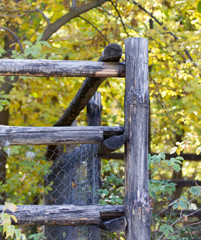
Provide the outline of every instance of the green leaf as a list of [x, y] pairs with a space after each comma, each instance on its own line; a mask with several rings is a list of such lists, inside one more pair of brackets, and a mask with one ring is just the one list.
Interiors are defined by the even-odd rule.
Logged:
[[190, 192], [194, 195], [201, 195], [201, 188], [199, 187], [195, 187], [197, 186], [193, 187], [190, 188]]
[[180, 200], [179, 204], [182, 209], [187, 209], [187, 204], [185, 202], [181, 201]]
[[179, 172], [181, 168], [179, 164], [175, 163], [173, 163], [173, 169], [177, 172]]
[[197, 6], [197, 10], [200, 14], [201, 12], [201, 1], [199, 1]]
[[52, 47], [49, 42], [45, 41], [40, 41], [41, 44], [47, 47], [52, 48]]

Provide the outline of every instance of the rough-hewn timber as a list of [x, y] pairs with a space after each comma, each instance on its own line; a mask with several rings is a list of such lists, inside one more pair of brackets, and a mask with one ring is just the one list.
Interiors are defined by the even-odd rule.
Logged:
[[118, 135], [123, 133], [123, 127], [88, 127], [90, 126], [84, 127], [12, 127], [8, 126], [0, 125], [0, 145], [8, 146], [9, 145], [45, 145], [58, 144], [56, 145], [65, 144], [74, 144], [89, 143], [87, 144], [101, 143], [104, 139], [114, 135]]
[[[86, 196], [87, 199], [86, 204], [93, 205], [98, 205], [100, 199], [100, 195], [99, 190], [101, 187], [101, 158], [97, 156], [97, 152], [98, 146], [96, 145], [97, 146], [92, 146], [88, 149], [94, 152], [92, 153], [91, 151], [91, 157], [86, 158], [87, 166], [87, 187], [85, 184], [85, 191], [88, 191], [88, 189], [91, 189], [93, 194], [88, 195], [90, 196]], [[95, 93], [87, 105], [87, 125], [90, 126], [101, 126], [101, 114], [102, 110], [101, 99], [101, 93], [99, 92], [95, 92]], [[88, 233], [87, 240], [101, 240], [101, 235], [100, 228], [97, 226], [88, 226]]]
[[130, 38], [125, 41], [126, 63], [126, 77], [125, 102], [125, 132], [126, 136], [125, 147], [125, 214], [127, 221], [126, 236], [126, 240], [142, 240], [140, 239], [149, 240], [150, 238], [150, 231], [151, 209], [149, 200], [148, 177], [148, 130], [149, 108], [148, 76], [148, 40], [143, 38]]
[[[118, 205], [103, 205], [105, 206], [93, 205], [80, 206], [74, 205], [19, 205], [17, 211], [11, 214], [16, 216], [17, 220], [18, 220], [16, 224], [21, 225], [21, 224], [32, 225], [63, 225], [67, 226], [88, 225], [100, 225], [102, 219], [106, 219], [119, 217], [124, 215], [124, 206]], [[0, 214], [1, 214], [5, 206], [0, 204]], [[9, 209], [5, 211], [9, 213]]]
[[86, 61], [72, 61], [66, 60], [62, 61], [58, 60], [44, 60], [22, 59], [0, 59], [0, 75], [5, 76], [25, 76], [48, 77], [125, 77], [125, 64], [121, 63], [109, 63]]

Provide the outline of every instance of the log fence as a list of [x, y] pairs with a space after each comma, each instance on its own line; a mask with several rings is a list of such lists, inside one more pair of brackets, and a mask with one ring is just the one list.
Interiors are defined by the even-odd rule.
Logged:
[[[0, 142], [1, 146], [19, 145], [48, 145], [48, 149], [52, 147], [56, 149], [56, 146], [67, 144], [98, 144], [98, 155], [100, 156], [104, 153], [109, 153], [119, 148], [125, 143], [125, 206], [107, 206], [91, 205], [81, 206], [68, 204], [53, 206], [49, 205], [39, 206], [18, 206], [18, 210], [14, 214], [18, 220], [18, 224], [22, 224], [33, 225], [37, 224], [46, 225], [62, 225], [66, 226], [89, 225], [95, 225], [108, 230], [113, 231], [118, 229], [125, 230], [126, 238], [128, 240], [150, 239], [150, 227], [151, 211], [149, 199], [148, 182], [148, 129], [149, 107], [148, 74], [148, 43], [147, 39], [141, 38], [130, 38], [125, 41], [126, 57], [125, 63], [118, 63], [122, 53], [121, 48], [116, 44], [108, 45], [104, 51], [98, 62], [76, 61], [36, 60], [32, 60], [28, 59], [24, 60], [0, 59], [0, 75], [5, 76], [12, 75], [16, 76], [63, 77], [87, 77], [84, 82], [81, 88], [60, 120], [56, 123], [54, 127], [20, 127], [0, 126]], [[99, 85], [103, 82], [106, 77], [125, 77], [126, 81], [125, 100], [125, 127], [106, 127], [100, 126], [72, 127], [70, 126], [84, 106], [86, 106], [90, 99], [95, 93]], [[3, 211], [4, 206], [0, 206], [0, 212]]]

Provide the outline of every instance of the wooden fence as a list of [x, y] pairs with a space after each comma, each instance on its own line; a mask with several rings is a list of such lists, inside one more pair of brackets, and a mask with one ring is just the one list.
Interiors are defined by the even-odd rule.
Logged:
[[[10, 75], [31, 76], [47, 76], [68, 77], [83, 76], [87, 77], [81, 88], [60, 120], [56, 123], [54, 127], [20, 127], [0, 126], [0, 141], [1, 145], [34, 145], [41, 144], [48, 145], [51, 149], [60, 144], [73, 144], [82, 143], [99, 144], [100, 151], [112, 151], [120, 146], [125, 142], [125, 202], [124, 206], [75, 206], [71, 205], [51, 206], [47, 205], [33, 206], [19, 206], [15, 214], [18, 220], [18, 224], [62, 225], [68, 226], [83, 225], [96, 225], [104, 229], [111, 230], [110, 226], [111, 221], [115, 224], [125, 229], [127, 240], [133, 240], [150, 239], [150, 223], [151, 209], [149, 200], [148, 181], [148, 129], [149, 107], [148, 74], [148, 43], [147, 39], [141, 38], [130, 38], [125, 41], [125, 52], [126, 56], [125, 63], [117, 63], [121, 55], [116, 53], [120, 49], [114, 44], [112, 49], [105, 49], [98, 62], [80, 61], [28, 60], [0, 59], [0, 75], [6, 76]], [[99, 126], [75, 127], [70, 127], [75, 118], [89, 101], [106, 77], [125, 77], [125, 127], [103, 127]], [[0, 212], [2, 212], [4, 206], [0, 206]], [[111, 51], [114, 57], [110, 58]], [[111, 59], [115, 61], [110, 64]], [[48, 155], [48, 150], [47, 155], [52, 158], [53, 156]], [[115, 50], [115, 54], [112, 51]]]

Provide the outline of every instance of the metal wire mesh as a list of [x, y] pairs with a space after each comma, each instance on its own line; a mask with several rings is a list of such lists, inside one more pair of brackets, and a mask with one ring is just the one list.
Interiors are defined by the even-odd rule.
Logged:
[[[0, 195], [1, 205], [7, 201], [19, 205], [36, 205], [40, 204], [51, 205], [58, 205], [67, 204], [84, 205], [99, 204], [100, 172], [100, 160], [97, 155], [98, 145], [82, 145], [75, 147], [66, 147], [65, 152], [62, 146], [60, 151], [55, 151], [56, 156], [55, 161], [50, 161], [44, 156], [47, 150], [47, 146], [10, 146], [5, 144], [1, 147], [0, 156]], [[96, 226], [78, 226], [74, 227], [68, 226], [21, 226], [21, 230], [27, 234], [42, 232], [48, 240], [54, 239], [59, 240], [71, 240], [78, 239], [83, 240], [116, 239], [121, 239], [116, 236], [101, 230]]]
[[[56, 161], [53, 164], [51, 173], [47, 176], [46, 180], [46, 184], [53, 183], [52, 189], [49, 193], [45, 198], [45, 203], [53, 205], [70, 204], [81, 205], [98, 204], [99, 200], [99, 196], [98, 191], [100, 184], [100, 180], [99, 167], [97, 153], [97, 145], [83, 145], [76, 147], [71, 153], [65, 153], [58, 157]], [[98, 227], [94, 226], [71, 227], [45, 226], [45, 234], [48, 239], [57, 239], [61, 240], [68, 239], [100, 239], [100, 231]]]

